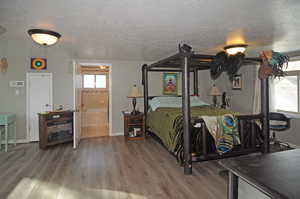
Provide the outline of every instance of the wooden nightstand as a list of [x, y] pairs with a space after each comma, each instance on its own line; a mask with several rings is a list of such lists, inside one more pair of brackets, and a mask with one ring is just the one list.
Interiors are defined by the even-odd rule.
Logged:
[[132, 115], [129, 113], [122, 112], [124, 117], [124, 135], [126, 140], [143, 140], [145, 139], [144, 124], [144, 114], [142, 113], [136, 114], [138, 115]]

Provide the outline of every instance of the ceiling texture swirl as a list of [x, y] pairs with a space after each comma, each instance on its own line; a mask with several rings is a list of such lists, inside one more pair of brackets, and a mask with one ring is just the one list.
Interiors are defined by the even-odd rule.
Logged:
[[0, 39], [17, 40], [21, 45], [28, 46], [31, 41], [27, 33], [27, 29], [38, 28], [51, 29], [62, 34], [61, 40], [54, 48], [61, 48], [71, 52], [74, 58], [89, 59], [135, 60], [154, 61], [176, 52], [178, 43], [186, 43], [192, 46], [194, 51], [201, 53], [214, 54], [221, 50], [227, 44], [246, 42], [249, 46], [246, 55], [255, 56], [259, 51], [272, 49], [282, 52], [297, 52], [300, 48], [300, 0], [294, 0], [221, 0], [121, 0], [74, 0], [70, 1], [54, 0], [0, 0], [0, 24], [5, 30], [0, 37]]

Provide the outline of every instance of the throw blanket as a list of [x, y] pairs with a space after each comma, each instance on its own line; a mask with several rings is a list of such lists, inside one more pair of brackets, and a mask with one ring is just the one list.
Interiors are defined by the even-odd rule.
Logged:
[[[167, 149], [170, 152], [176, 156], [178, 162], [182, 163], [184, 154], [183, 149], [183, 123], [182, 108], [159, 108], [155, 111], [148, 112], [147, 122], [148, 130], [156, 135]], [[207, 106], [202, 106], [200, 107], [191, 107], [191, 122], [194, 123], [194, 121], [202, 118], [202, 116], [213, 116], [229, 114], [237, 115], [239, 113], [228, 110]], [[193, 153], [198, 154], [202, 154], [202, 138], [200, 130], [191, 127], [191, 133], [192, 149]], [[208, 137], [208, 150], [213, 152], [216, 150], [214, 144], [214, 140], [210, 134]]]
[[240, 144], [240, 140], [237, 125], [237, 119], [231, 114], [224, 114], [226, 115], [218, 116], [202, 116], [208, 130], [214, 139], [216, 147], [216, 149], [219, 154], [223, 154], [227, 152], [231, 151], [234, 146]]

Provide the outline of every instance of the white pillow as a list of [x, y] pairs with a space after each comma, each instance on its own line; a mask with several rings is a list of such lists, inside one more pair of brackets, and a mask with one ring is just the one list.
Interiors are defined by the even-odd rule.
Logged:
[[205, 106], [209, 105], [209, 104], [203, 101], [198, 97], [200, 96], [190, 96], [190, 106], [194, 107], [195, 106]]
[[[158, 108], [164, 107], [169, 108], [181, 108], [182, 106], [182, 97], [175, 97], [165, 96], [161, 96], [159, 97], [155, 97], [149, 101], [149, 105], [150, 105], [152, 111], [154, 111]], [[192, 107], [199, 106], [203, 106], [210, 105], [203, 101], [197, 96], [191, 96], [190, 99], [190, 106]]]

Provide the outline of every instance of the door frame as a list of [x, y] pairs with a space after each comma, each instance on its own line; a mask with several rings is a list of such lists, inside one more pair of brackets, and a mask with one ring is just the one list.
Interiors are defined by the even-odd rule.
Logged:
[[[99, 60], [74, 60], [74, 65], [75, 63], [81, 66], [92, 66], [96, 67], [100, 65], [105, 65], [109, 67], [109, 74], [108, 72], [109, 80], [109, 111], [109, 124], [108, 126], [109, 136], [113, 136], [112, 131], [112, 67], [113, 67], [111, 63], [106, 63]], [[74, 105], [75, 99], [75, 95], [73, 95], [73, 107], [75, 107], [75, 103]], [[75, 89], [75, 85], [73, 80], [73, 89], [74, 91]], [[74, 73], [73, 75], [73, 79], [74, 79]]]
[[53, 75], [52, 73], [44, 72], [27, 72], [26, 75], [26, 138], [27, 142], [30, 142], [31, 140], [30, 132], [29, 127], [29, 103], [29, 95], [30, 97], [29, 89], [30, 91], [29, 86], [30, 88], [29, 80], [31, 76], [39, 76], [46, 75], [50, 77], [50, 98], [52, 109], [53, 107]]

